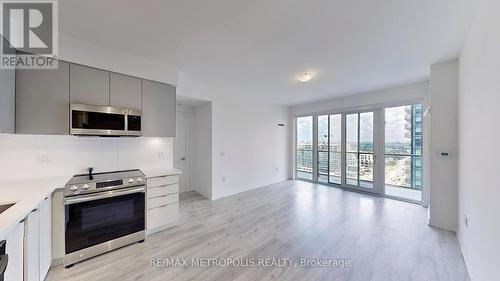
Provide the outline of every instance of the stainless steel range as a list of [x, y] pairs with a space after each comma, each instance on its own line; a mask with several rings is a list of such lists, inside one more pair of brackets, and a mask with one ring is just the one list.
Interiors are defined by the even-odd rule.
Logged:
[[89, 173], [75, 176], [66, 184], [64, 192], [65, 218], [65, 249], [64, 264], [67, 268], [75, 263], [135, 242], [144, 241], [145, 237], [145, 175], [139, 170], [132, 170], [93, 174], [93, 169], [89, 167]]

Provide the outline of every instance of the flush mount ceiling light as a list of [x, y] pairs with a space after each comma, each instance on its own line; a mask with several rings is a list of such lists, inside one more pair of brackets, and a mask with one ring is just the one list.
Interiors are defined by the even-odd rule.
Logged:
[[300, 82], [307, 82], [311, 80], [313, 76], [314, 75], [310, 72], [305, 72], [298, 74], [296, 77], [296, 79]]

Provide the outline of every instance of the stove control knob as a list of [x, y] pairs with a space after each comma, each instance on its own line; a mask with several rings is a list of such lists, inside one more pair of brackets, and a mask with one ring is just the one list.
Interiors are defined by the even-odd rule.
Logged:
[[83, 190], [86, 190], [90, 188], [91, 187], [87, 184], [84, 184], [82, 187]]
[[70, 187], [70, 190], [74, 192], [75, 192], [80, 188], [78, 186], [74, 185]]
[[144, 180], [142, 178], [138, 178], [135, 180], [139, 183], [140, 183]]
[[133, 182], [134, 184], [134, 179], [130, 178], [128, 181], [128, 183], [132, 184]]

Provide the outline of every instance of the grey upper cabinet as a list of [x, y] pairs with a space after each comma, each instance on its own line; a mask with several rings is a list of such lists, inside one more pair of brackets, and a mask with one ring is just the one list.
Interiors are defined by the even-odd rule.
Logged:
[[158, 137], [175, 137], [176, 133], [176, 88], [173, 86], [147, 80], [143, 80], [142, 86], [143, 102], [143, 115], [142, 130], [143, 136]]
[[69, 134], [69, 64], [60, 60], [58, 64], [58, 69], [50, 70], [26, 70], [20, 69], [16, 70], [16, 133], [35, 134]]
[[75, 64], [70, 64], [70, 101], [73, 103], [96, 105], [109, 106], [109, 99], [110, 73], [106, 71], [98, 69]]
[[142, 110], [141, 85], [141, 79], [129, 76], [119, 74], [115, 73], [110, 73], [110, 106], [131, 109], [140, 111]]
[[15, 133], [15, 70], [11, 69], [0, 69], [0, 133]]
[[159, 137], [174, 137], [176, 133], [176, 90], [174, 86], [115, 73], [71, 63], [60, 61], [58, 69], [50, 70], [46, 69], [40, 70], [19, 69], [10, 73], [0, 70], [1, 95], [0, 114], [0, 132], [14, 132], [28, 134], [69, 134], [69, 109], [70, 103], [75, 103], [118, 107], [142, 111], [142, 136]]

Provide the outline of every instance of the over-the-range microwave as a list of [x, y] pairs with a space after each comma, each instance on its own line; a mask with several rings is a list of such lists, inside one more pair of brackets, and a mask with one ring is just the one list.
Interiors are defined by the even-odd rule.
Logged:
[[134, 110], [114, 107], [90, 105], [71, 103], [70, 106], [70, 134], [74, 135], [97, 136], [142, 136], [141, 123], [141, 112]]

